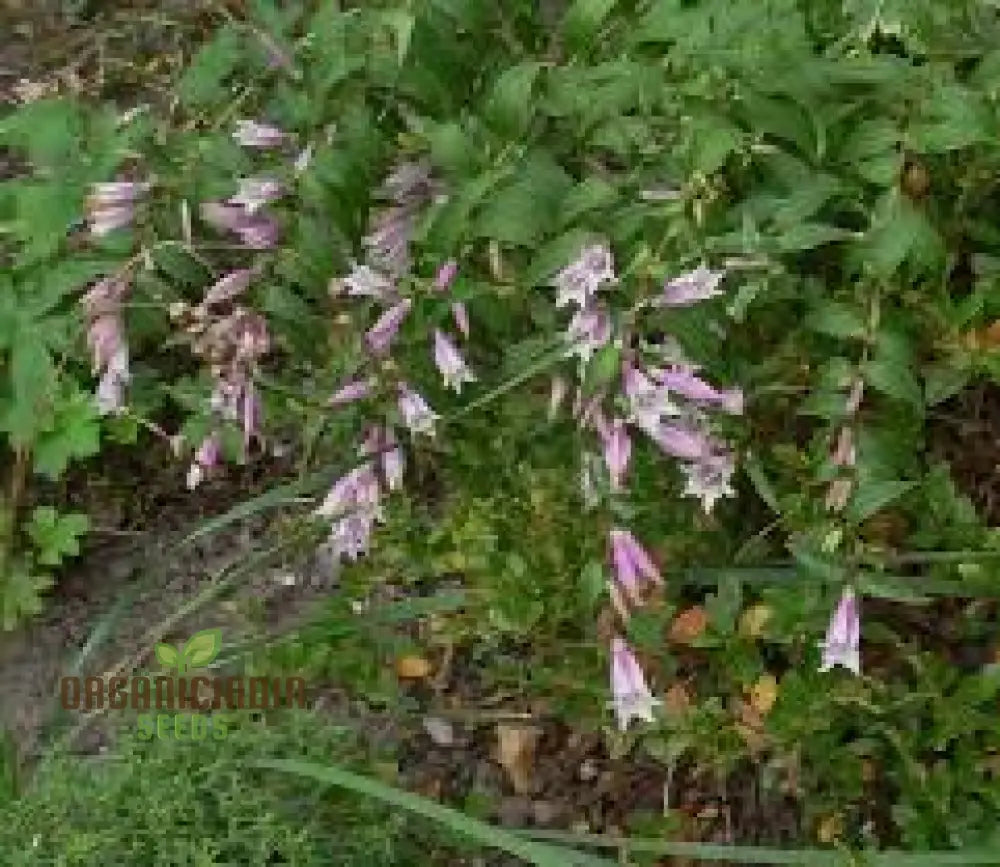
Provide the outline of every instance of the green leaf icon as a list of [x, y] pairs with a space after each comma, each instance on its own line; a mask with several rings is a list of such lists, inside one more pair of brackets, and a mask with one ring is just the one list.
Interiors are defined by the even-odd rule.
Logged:
[[179, 654], [177, 649], [171, 645], [162, 643], [155, 646], [155, 655], [158, 661], [164, 666], [168, 668], [173, 668], [177, 667], [179, 659]]
[[184, 665], [189, 668], [204, 667], [211, 663], [217, 656], [221, 648], [221, 628], [215, 628], [201, 631], [193, 635], [184, 646], [183, 651]]

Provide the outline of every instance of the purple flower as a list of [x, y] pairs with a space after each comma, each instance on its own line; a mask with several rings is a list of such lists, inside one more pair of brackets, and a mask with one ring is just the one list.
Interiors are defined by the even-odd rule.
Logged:
[[743, 395], [739, 389], [719, 391], [696, 376], [691, 367], [682, 367], [678, 366], [667, 370], [650, 369], [650, 374], [666, 389], [698, 403], [715, 404], [719, 406], [725, 411], [735, 415], [743, 414]]
[[457, 275], [458, 271], [458, 263], [454, 260], [449, 260], [442, 264], [437, 273], [435, 280], [435, 288], [441, 292], [447, 290]]
[[436, 185], [431, 176], [431, 165], [425, 160], [405, 162], [394, 168], [378, 191], [378, 195], [383, 199], [388, 199], [400, 205], [421, 204], [434, 196]]
[[576, 259], [554, 277], [553, 284], [557, 289], [556, 306], [560, 308], [572, 303], [584, 308], [604, 282], [616, 282], [613, 255], [609, 247], [601, 243], [584, 248]]
[[402, 487], [405, 469], [405, 459], [402, 449], [396, 442], [395, 433], [391, 427], [385, 427], [382, 444], [384, 449], [381, 456], [381, 469], [389, 491], [396, 491]]
[[578, 309], [574, 314], [568, 326], [566, 336], [570, 345], [566, 355], [577, 355], [585, 365], [595, 352], [607, 344], [611, 337], [611, 320], [606, 309], [595, 304]]
[[194, 457], [193, 461], [189, 468], [187, 476], [187, 486], [189, 490], [195, 489], [204, 478], [205, 471], [212, 468], [218, 463], [221, 453], [219, 438], [215, 432], [204, 438]]
[[365, 343], [372, 354], [380, 356], [386, 354], [400, 327], [410, 311], [412, 304], [411, 299], [405, 299], [383, 313], [365, 335]]
[[245, 292], [256, 273], [253, 269], [241, 269], [230, 273], [220, 279], [208, 289], [202, 301], [203, 306], [210, 306], [231, 300]]
[[470, 327], [468, 313], [464, 302], [455, 302], [451, 305], [452, 315], [456, 326], [466, 339], [470, 336]]
[[705, 514], [711, 513], [718, 499], [735, 495], [731, 485], [732, 476], [735, 470], [735, 462], [730, 454], [709, 455], [695, 462], [682, 464], [681, 468], [686, 478], [686, 482], [683, 495], [696, 497], [700, 500]]
[[346, 290], [348, 296], [355, 297], [370, 297], [385, 301], [395, 296], [395, 288], [391, 280], [368, 266], [352, 262], [351, 271], [348, 276], [339, 281]]
[[676, 416], [681, 414], [680, 408], [671, 400], [668, 390], [658, 385], [643, 371], [631, 364], [626, 364], [623, 373], [623, 389], [630, 405], [630, 419], [645, 430], [656, 427], [663, 416]]
[[146, 183], [120, 182], [93, 183], [85, 204], [87, 220], [92, 234], [97, 237], [103, 236], [118, 228], [122, 228], [130, 224], [134, 218], [135, 204], [139, 197], [148, 191], [150, 185]]
[[411, 262], [409, 247], [410, 239], [416, 224], [416, 216], [410, 208], [391, 208], [377, 214], [372, 230], [361, 240], [371, 262], [379, 269], [394, 277], [401, 277], [410, 270]]
[[399, 388], [398, 408], [405, 424], [412, 434], [425, 434], [433, 438], [435, 434], [435, 423], [441, 417], [432, 410], [420, 395], [409, 388], [406, 384], [402, 383]]
[[609, 473], [612, 489], [616, 491], [621, 489], [623, 480], [627, 470], [631, 454], [631, 442], [623, 419], [615, 418], [609, 426], [604, 420], [603, 416], [599, 416], [598, 430], [603, 444], [604, 457]]
[[288, 135], [277, 127], [246, 119], [236, 121], [236, 130], [233, 136], [237, 143], [244, 147], [263, 148], [278, 147], [286, 141]]
[[617, 637], [612, 640], [611, 649], [611, 665], [610, 680], [613, 699], [611, 705], [615, 712], [620, 730], [625, 732], [632, 718], [638, 718], [650, 723], [654, 721], [653, 709], [663, 703], [654, 698], [646, 683], [644, 675], [630, 648], [622, 638]]
[[853, 438], [853, 432], [850, 426], [845, 426], [840, 429], [834, 450], [831, 457], [832, 462], [835, 466], [847, 468], [854, 467], [856, 463], [856, 449]]
[[332, 406], [338, 406], [357, 401], [369, 396], [374, 385], [374, 380], [370, 378], [365, 380], [355, 380], [347, 383], [343, 386], [329, 399], [328, 403]]
[[298, 154], [293, 163], [293, 168], [296, 174], [299, 175], [306, 171], [311, 163], [313, 155], [314, 147], [311, 142]]
[[663, 293], [658, 300], [658, 306], [688, 306], [713, 297], [723, 294], [718, 286], [725, 275], [725, 271], [713, 271], [700, 266], [694, 270], [666, 282]]
[[242, 206], [248, 214], [253, 215], [263, 206], [280, 198], [284, 193], [283, 185], [275, 179], [266, 177], [244, 178], [238, 181], [238, 193], [228, 200], [232, 204]]
[[857, 675], [861, 674], [860, 647], [860, 619], [858, 603], [854, 591], [848, 587], [844, 591], [829, 624], [825, 639], [820, 645], [822, 649], [822, 659], [819, 672], [827, 671], [838, 665], [847, 668]]
[[649, 555], [628, 530], [612, 529], [609, 534], [612, 561], [614, 568], [616, 582], [635, 604], [640, 601], [639, 591], [643, 578], [657, 584], [662, 584], [662, 577]]
[[641, 426], [644, 431], [660, 448], [664, 453], [679, 459], [697, 462], [703, 461], [716, 451], [716, 443], [700, 430], [684, 425], [671, 425], [657, 423], [652, 425]]
[[127, 345], [122, 343], [111, 356], [98, 384], [96, 399], [98, 410], [101, 416], [120, 411], [124, 405], [124, 390], [130, 379], [128, 351]]
[[103, 415], [120, 410], [124, 404], [124, 389], [130, 379], [128, 350], [121, 313], [123, 300], [129, 289], [128, 282], [107, 277], [95, 284], [81, 299], [87, 321], [87, 342], [92, 354], [92, 370], [101, 375], [95, 397], [99, 412]]
[[476, 378], [454, 345], [440, 330], [436, 328], [434, 336], [434, 361], [444, 381], [445, 386], [453, 389], [460, 394], [462, 385], [467, 382], [475, 382]]
[[252, 214], [243, 206], [229, 202], [205, 202], [201, 207], [201, 213], [206, 222], [221, 231], [231, 232], [238, 235], [245, 246], [258, 250], [269, 249], [276, 243], [279, 233], [279, 226], [274, 218], [261, 212]]
[[335, 482], [323, 502], [314, 512], [317, 516], [329, 518], [338, 518], [353, 510], [361, 508], [378, 511], [380, 496], [377, 476], [375, 474], [373, 464], [369, 461], [360, 465]]

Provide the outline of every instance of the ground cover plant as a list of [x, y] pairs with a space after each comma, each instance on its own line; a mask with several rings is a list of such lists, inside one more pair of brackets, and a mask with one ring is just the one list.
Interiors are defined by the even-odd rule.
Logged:
[[[0, 142], [16, 171], [0, 185], [5, 270], [0, 275], [0, 429], [5, 449], [0, 598], [7, 628], [38, 612], [61, 561], [76, 556], [88, 520], [38, 484], [122, 445], [163, 447], [193, 502], [236, 465], [292, 461], [291, 489], [273, 529], [278, 547], [320, 557], [333, 588], [310, 622], [256, 655], [256, 666], [302, 674], [425, 730], [402, 751], [419, 767], [396, 781], [479, 818], [495, 820], [502, 795], [561, 806], [505, 822], [596, 833], [771, 847], [826, 846], [833, 852], [976, 850], [965, 863], [996, 863], [1000, 801], [1000, 644], [995, 623], [998, 544], [987, 481], [962, 470], [967, 394], [996, 403], [997, 337], [998, 10], [984, 3], [619, 0], [488, 5], [468, 0], [277, 5], [263, 1], [221, 7], [163, 105], [49, 96], [28, 99], [0, 122]], [[437, 724], [450, 713], [471, 721], [463, 749]], [[413, 758], [429, 740], [452, 751], [435, 771]], [[499, 778], [460, 772], [491, 750]]]

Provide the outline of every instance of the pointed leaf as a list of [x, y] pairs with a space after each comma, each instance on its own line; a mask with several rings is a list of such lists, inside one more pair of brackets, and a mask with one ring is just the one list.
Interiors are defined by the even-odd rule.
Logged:
[[180, 657], [177, 649], [171, 645], [162, 643], [156, 645], [155, 650], [155, 654], [156, 658], [160, 664], [168, 668], [176, 668]]

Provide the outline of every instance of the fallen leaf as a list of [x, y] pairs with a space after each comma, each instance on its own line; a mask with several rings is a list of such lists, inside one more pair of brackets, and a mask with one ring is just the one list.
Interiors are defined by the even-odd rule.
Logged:
[[821, 843], [830, 844], [837, 840], [843, 832], [843, 823], [841, 818], [837, 813], [829, 816], [822, 818], [817, 825], [817, 838]]
[[739, 630], [742, 635], [752, 638], [759, 638], [764, 632], [773, 615], [773, 610], [768, 606], [762, 603], [758, 603], [746, 609], [740, 619]]
[[413, 655], [409, 655], [398, 658], [396, 662], [396, 673], [399, 678], [404, 679], [422, 679], [428, 677], [432, 670], [432, 665], [428, 660], [422, 657]]
[[516, 793], [522, 795], [530, 792], [534, 767], [535, 750], [541, 731], [535, 726], [500, 724], [497, 728], [498, 750], [498, 762], [506, 771]]
[[669, 634], [670, 640], [677, 643], [689, 644], [701, 635], [707, 627], [709, 619], [707, 614], [701, 606], [694, 606], [681, 612], [672, 623]]
[[750, 704], [753, 709], [762, 716], [766, 716], [772, 708], [778, 696], [779, 687], [776, 678], [768, 673], [764, 673], [750, 690]]
[[677, 717], [681, 716], [689, 710], [692, 703], [692, 699], [684, 685], [676, 683], [667, 690], [663, 697], [663, 704], [665, 713], [669, 716]]

